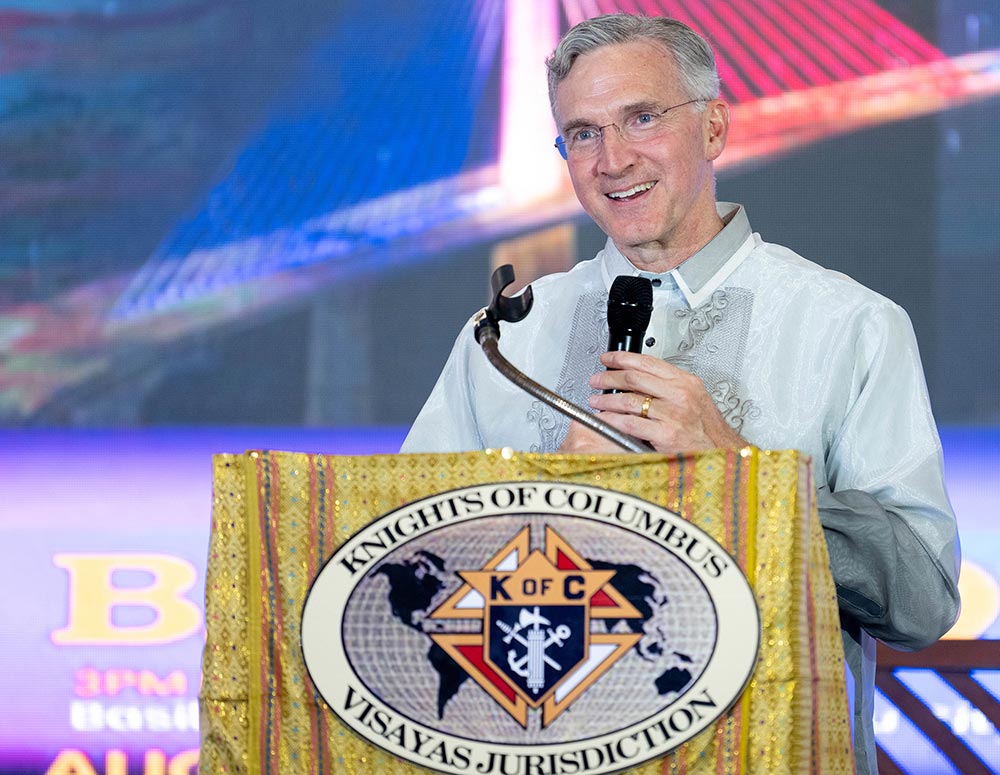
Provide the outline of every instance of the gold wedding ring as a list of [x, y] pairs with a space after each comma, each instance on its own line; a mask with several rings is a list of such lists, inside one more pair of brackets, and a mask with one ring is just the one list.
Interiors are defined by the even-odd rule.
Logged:
[[653, 399], [652, 396], [647, 395], [643, 400], [640, 413], [640, 417], [644, 418], [648, 418], [648, 414], [651, 403]]

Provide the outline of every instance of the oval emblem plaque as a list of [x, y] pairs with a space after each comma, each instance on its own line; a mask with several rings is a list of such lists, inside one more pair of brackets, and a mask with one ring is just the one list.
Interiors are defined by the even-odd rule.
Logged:
[[342, 722], [370, 743], [422, 767], [447, 773], [489, 775], [612, 773], [664, 755], [707, 728], [739, 698], [755, 666], [760, 638], [760, 619], [753, 592], [733, 558], [707, 534], [666, 509], [626, 494], [585, 485], [538, 481], [479, 485], [432, 495], [376, 519], [345, 542], [316, 577], [305, 604], [301, 632], [305, 665], [319, 693]]

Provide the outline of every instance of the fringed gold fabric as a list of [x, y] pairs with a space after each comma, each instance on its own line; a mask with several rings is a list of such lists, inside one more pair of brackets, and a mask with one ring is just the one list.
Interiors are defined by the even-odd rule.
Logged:
[[284, 452], [255, 452], [215, 456], [213, 518], [206, 590], [207, 641], [203, 658], [201, 773], [263, 775], [384, 773], [388, 775], [414, 775], [425, 770], [385, 753], [348, 731], [325, 705], [310, 682], [302, 659], [299, 630], [303, 604], [312, 580], [342, 541], [378, 516], [433, 493], [486, 482], [557, 480], [626, 492], [674, 511], [710, 535], [735, 558], [753, 587], [763, 620], [759, 665], [740, 701], [713, 726], [665, 758], [629, 770], [640, 775], [804, 775], [847, 775], [854, 772], [836, 599], [807, 461], [795, 452], [768, 452], [747, 448], [669, 457], [654, 455], [562, 456], [487, 451], [456, 454], [330, 456]]

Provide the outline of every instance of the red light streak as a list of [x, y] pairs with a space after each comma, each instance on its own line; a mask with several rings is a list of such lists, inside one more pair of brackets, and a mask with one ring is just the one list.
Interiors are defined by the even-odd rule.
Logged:
[[839, 52], [842, 57], [853, 66], [857, 75], [868, 75], [894, 66], [892, 51], [883, 46], [878, 46], [864, 35], [861, 26], [845, 24], [843, 16], [824, 3], [812, 4], [791, 0], [803, 13], [811, 14], [812, 21], [807, 25], [821, 34], [829, 47]]
[[876, 39], [881, 43], [883, 37], [897, 41], [910, 50], [913, 57], [909, 60], [913, 63], [939, 60], [945, 58], [942, 52], [886, 11], [869, 0], [856, 0], [852, 2], [843, 2], [840, 7], [857, 24], [871, 30], [881, 31], [887, 34]]
[[761, 6], [766, 8], [765, 14], [770, 13], [777, 23], [789, 32], [800, 44], [807, 51], [832, 75], [834, 80], [844, 80], [849, 79], [855, 75], [846, 65], [805, 26], [801, 24], [795, 16], [787, 12], [781, 3], [773, 0], [762, 0]]
[[[723, 88], [736, 101], [743, 101], [753, 99], [755, 94], [734, 69], [728, 59], [717, 52], [717, 65]], [[697, 22], [687, 11], [683, 6], [671, 6], [670, 15], [697, 29]], [[647, 0], [643, 5], [643, 12], [651, 14], [655, 14], [662, 10], [651, 0]]]
[[[712, 13], [705, 3], [694, 0], [675, 0], [676, 4], [670, 3], [671, 9], [684, 7], [687, 14], [694, 19], [694, 28], [702, 31], [718, 45], [717, 58], [721, 60], [730, 59], [737, 69], [746, 75], [752, 85], [746, 89], [747, 97], [739, 96], [737, 90], [733, 89], [739, 100], [751, 99], [756, 96], [771, 96], [780, 94], [783, 90], [760, 65], [752, 52], [743, 45]], [[732, 87], [727, 80], [723, 82]]]

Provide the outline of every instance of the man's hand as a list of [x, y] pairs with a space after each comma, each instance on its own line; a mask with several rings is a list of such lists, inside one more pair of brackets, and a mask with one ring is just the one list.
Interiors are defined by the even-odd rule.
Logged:
[[[657, 358], [623, 351], [603, 353], [600, 360], [609, 370], [590, 377], [590, 386], [600, 390], [615, 389], [620, 393], [598, 394], [590, 398], [590, 405], [601, 412], [600, 419], [619, 430], [651, 444], [655, 450], [664, 453], [675, 453], [722, 447], [731, 448], [747, 446], [747, 442], [728, 425], [716, 407], [699, 378]], [[621, 452], [616, 444], [573, 422], [559, 451], [584, 453]], [[644, 401], [646, 405], [646, 416], [642, 417]]]

